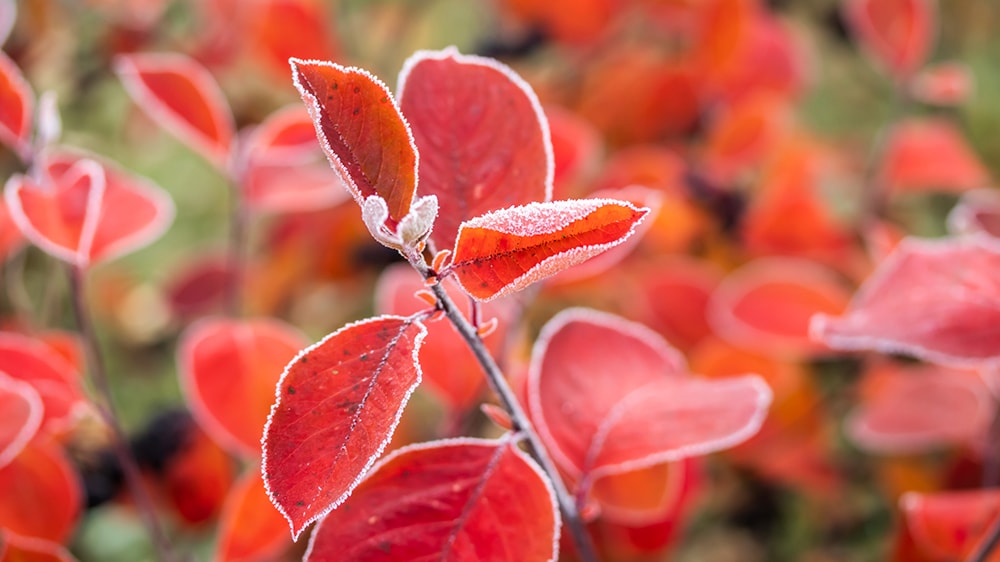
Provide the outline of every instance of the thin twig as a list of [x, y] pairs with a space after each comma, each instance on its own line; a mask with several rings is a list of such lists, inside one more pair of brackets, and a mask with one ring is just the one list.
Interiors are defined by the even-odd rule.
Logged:
[[113, 433], [113, 451], [122, 469], [127, 484], [160, 559], [164, 562], [172, 562], [176, 560], [166, 536], [159, 521], [154, 503], [151, 496], [146, 488], [136, 460], [127, 444], [127, 439], [114, 406], [106, 369], [92, 320], [85, 302], [84, 273], [79, 267], [69, 266], [69, 281], [72, 305], [78, 329], [84, 343], [92, 385], [97, 395], [94, 401], [98, 412]]
[[[458, 331], [474, 354], [485, 373], [490, 384], [503, 406], [509, 412], [514, 430], [523, 433], [531, 453], [551, 481], [562, 515], [564, 523], [576, 547], [581, 562], [594, 562], [598, 560], [590, 536], [578, 511], [573, 497], [567, 489], [529, 419], [491, 354], [486, 348], [475, 329], [461, 313], [439, 282], [434, 283], [431, 287], [448, 319]], [[415, 264], [426, 277], [426, 265], [422, 268]]]
[[228, 249], [229, 289], [227, 297], [227, 310], [230, 316], [237, 317], [242, 316], [245, 276], [245, 261], [248, 212], [245, 201], [239, 184], [231, 181], [230, 198], [230, 215]]

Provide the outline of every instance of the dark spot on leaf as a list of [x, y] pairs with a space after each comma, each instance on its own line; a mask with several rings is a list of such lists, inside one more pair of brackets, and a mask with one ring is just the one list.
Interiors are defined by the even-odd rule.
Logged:
[[302, 501], [298, 501], [294, 504], [298, 507], [301, 507], [305, 505], [306, 504]]
[[391, 552], [391, 548], [392, 544], [387, 541], [380, 541], [378, 544], [378, 548], [384, 553], [388, 554]]
[[354, 88], [354, 92], [355, 94], [359, 94], [360, 92], [360, 87], [356, 86]]
[[331, 85], [331, 89], [336, 90], [338, 89], [338, 83], [336, 82], [332, 82]]
[[308, 357], [306, 356], [302, 356], [300, 360], [303, 363], [307, 363], [308, 359]]
[[380, 99], [381, 104], [382, 103], [388, 103], [388, 97], [384, 96]]
[[353, 111], [353, 115], [357, 115], [360, 113], [361, 109], [360, 107], [356, 107]]
[[290, 385], [290, 386], [287, 387], [287, 390], [288, 394], [293, 395], [297, 392], [296, 391], [294, 387]]
[[362, 361], [367, 361], [368, 357], [368, 353], [364, 353], [360, 355], [359, 359]]

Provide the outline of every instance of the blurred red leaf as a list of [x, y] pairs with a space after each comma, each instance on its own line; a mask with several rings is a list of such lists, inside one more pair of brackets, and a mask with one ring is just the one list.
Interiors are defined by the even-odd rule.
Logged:
[[905, 368], [886, 364], [867, 373], [861, 402], [846, 421], [847, 434], [857, 446], [872, 452], [893, 454], [926, 452], [936, 447], [972, 443], [983, 437], [994, 415], [996, 404], [990, 391], [978, 374], [949, 370], [929, 365]]
[[460, 54], [454, 48], [441, 51], [419, 51], [408, 59], [400, 73], [398, 90], [401, 110], [411, 124], [416, 145], [420, 152], [420, 195], [437, 195], [440, 212], [430, 239], [435, 250], [452, 249], [462, 222], [490, 211], [552, 199], [553, 159], [548, 122], [531, 87], [509, 68], [492, 59]]
[[746, 43], [735, 52], [736, 62], [725, 72], [714, 81], [710, 79], [709, 85], [713, 88], [715, 97], [732, 102], [751, 96], [764, 93], [787, 99], [794, 98], [804, 90], [810, 79], [810, 70], [817, 66], [810, 56], [809, 49], [799, 40], [785, 21], [766, 13], [760, 12], [751, 20]]
[[34, 436], [40, 427], [43, 418], [44, 408], [41, 398], [36, 390], [26, 382], [14, 379], [0, 371], [0, 467], [5, 466], [17, 456]]
[[415, 319], [392, 316], [382, 316], [348, 325], [301, 352], [286, 368], [277, 386], [277, 398], [264, 431], [262, 471], [269, 496], [288, 521], [295, 539], [310, 522], [331, 511], [345, 500], [388, 443], [409, 397], [421, 380], [421, 369], [416, 357], [427, 329]]
[[235, 483], [229, 493], [220, 518], [218, 544], [214, 560], [221, 562], [244, 562], [272, 560], [292, 544], [287, 532], [287, 523], [279, 512], [275, 510], [266, 492], [259, 467], [253, 466]]
[[735, 344], [749, 349], [764, 350], [773, 354], [799, 356], [815, 352], [824, 348], [809, 338], [810, 319], [817, 313], [836, 314], [844, 310], [850, 298], [848, 290], [833, 272], [811, 261], [794, 258], [760, 258], [745, 265], [730, 274], [717, 288], [710, 301], [708, 311], [710, 324], [719, 336]]
[[285, 212], [308, 211], [340, 203], [349, 196], [340, 179], [325, 160], [316, 138], [315, 128], [307, 110], [299, 105], [276, 111], [256, 127], [248, 140], [248, 165], [242, 184], [247, 204], [258, 211]]
[[787, 103], [772, 95], [757, 95], [728, 106], [714, 115], [708, 129], [704, 156], [706, 169], [717, 182], [726, 185], [733, 183], [741, 174], [760, 165], [763, 159], [775, 146], [790, 125]]
[[991, 188], [984, 188], [966, 192], [948, 215], [948, 228], [951, 233], [956, 234], [982, 233], [994, 238], [1000, 238], [1000, 192]]
[[911, 95], [916, 99], [924, 103], [941, 106], [959, 106], [971, 97], [974, 87], [974, 78], [970, 69], [966, 64], [955, 61], [948, 61], [924, 68], [913, 80], [910, 86]]
[[75, 558], [59, 543], [39, 538], [25, 537], [4, 529], [0, 529], [0, 562], [76, 562]]
[[228, 103], [209, 71], [196, 61], [178, 53], [143, 53], [119, 56], [115, 61], [115, 70], [133, 101], [157, 123], [221, 169], [227, 169], [235, 127]]
[[626, 202], [607, 199], [584, 199], [537, 203], [495, 211], [463, 222], [460, 228], [450, 268], [465, 291], [478, 301], [486, 301], [518, 291], [528, 285], [580, 263], [623, 242], [633, 234], [637, 226], [649, 211]]
[[740, 63], [750, 48], [753, 35], [754, 23], [758, 19], [760, 10], [757, 0], [707, 0], [698, 13], [698, 21], [696, 25], [693, 57], [710, 91], [718, 92], [722, 83], [738, 70]]
[[722, 278], [722, 273], [710, 264], [682, 256], [672, 256], [655, 261], [646, 261], [634, 271], [636, 290], [626, 302], [629, 316], [652, 328], [674, 345], [683, 350], [688, 350], [711, 333], [706, 314], [709, 300]]
[[647, 524], [662, 519], [665, 514], [677, 509], [687, 485], [690, 476], [685, 465], [691, 459], [684, 459], [674, 463], [662, 463], [632, 471], [611, 474], [596, 480], [591, 491], [592, 496], [600, 508], [600, 515], [602, 520], [633, 525]]
[[26, 537], [40, 538], [61, 543], [67, 540], [76, 524], [81, 512], [83, 493], [78, 474], [62, 450], [54, 443], [47, 440], [35, 439], [24, 448], [18, 456], [0, 469], [0, 527]]
[[342, 508], [332, 512], [319, 523], [312, 535], [306, 557], [309, 561], [342, 560], [390, 561], [433, 559], [453, 561], [466, 560], [488, 560], [500, 562], [553, 561], [557, 559], [560, 521], [551, 486], [536, 464], [509, 440], [455, 439], [405, 447], [382, 459]]
[[233, 482], [234, 476], [234, 464], [231, 457], [197, 425], [190, 418], [186, 418], [189, 425], [180, 447], [167, 462], [162, 471], [157, 474], [157, 481], [166, 502], [176, 513], [183, 522], [193, 525], [203, 524], [213, 519], [219, 512], [225, 497]]
[[757, 431], [770, 405], [771, 392], [760, 377], [753, 375], [712, 380], [688, 376], [682, 357], [658, 335], [643, 326], [612, 315], [585, 309], [569, 309], [558, 314], [544, 326], [533, 350], [527, 390], [530, 414], [556, 461], [585, 487], [599, 478], [720, 450], [741, 442]]
[[5, 200], [0, 199], [0, 262], [4, 261], [24, 244], [24, 238], [12, 217]]
[[503, 7], [521, 20], [528, 26], [537, 28], [556, 41], [574, 44], [594, 43], [601, 38], [604, 31], [614, 19], [623, 2], [619, 0], [502, 0]]
[[942, 190], [952, 192], [958, 192], [986, 186], [990, 183], [989, 173], [963, 136], [951, 122], [940, 119], [909, 119], [898, 124], [889, 131], [884, 154], [879, 170], [879, 181], [889, 189], [904, 191]]
[[[928, 494], [913, 492], [905, 494], [899, 502], [908, 528], [917, 547], [941, 559], [954, 560], [964, 559], [973, 552], [991, 524], [1000, 514], [1000, 490], [994, 489], [942, 492]], [[995, 555], [987, 559], [992, 561], [996, 559]]]
[[331, 164], [360, 205], [371, 195], [377, 195], [386, 201], [392, 229], [409, 211], [417, 184], [417, 149], [409, 128], [390, 92], [382, 82], [364, 70], [321, 61], [308, 61], [292, 58], [291, 63], [294, 82], [313, 120], [318, 139]]
[[12, 218], [27, 238], [51, 255], [81, 267], [101, 261], [113, 259], [147, 245], [164, 233], [172, 221], [175, 212], [173, 202], [164, 191], [144, 178], [131, 175], [107, 163], [75, 151], [61, 150], [44, 154], [41, 161], [46, 176], [40, 183], [27, 176], [15, 175], [6, 183], [5, 198]]
[[41, 398], [44, 411], [42, 429], [48, 431], [61, 431], [71, 424], [84, 406], [86, 401], [79, 383], [80, 375], [74, 367], [44, 343], [19, 334], [8, 332], [0, 332], [0, 372], [6, 373], [12, 379], [23, 381], [32, 386]]
[[550, 132], [553, 155], [553, 199], [565, 199], [578, 194], [576, 183], [593, 172], [595, 165], [601, 157], [602, 140], [597, 130], [586, 120], [569, 110], [560, 106], [548, 105], [544, 109]]
[[329, 24], [333, 21], [325, 8], [325, 3], [315, 0], [265, 0], [256, 2], [252, 5], [249, 22], [249, 35], [247, 43], [263, 56], [263, 60], [270, 63], [275, 70], [286, 72], [289, 58], [330, 60], [336, 57], [336, 51], [334, 43], [335, 28]]
[[802, 135], [793, 135], [774, 150], [763, 169], [740, 226], [743, 242], [748, 252], [755, 256], [778, 255], [805, 257], [820, 260], [843, 270], [854, 248], [855, 232], [834, 214], [831, 203], [823, 195], [823, 186], [837, 180], [831, 151], [810, 138]]
[[34, 98], [32, 90], [15, 63], [5, 53], [0, 52], [0, 141], [12, 149], [24, 160], [28, 160], [32, 150], [31, 146], [32, 124], [34, 116]]
[[288, 325], [272, 319], [237, 320], [222, 318], [206, 318], [189, 327], [182, 336], [178, 348], [179, 377], [189, 405], [199, 423], [218, 444], [238, 454], [255, 459], [259, 454], [262, 431], [275, 397], [275, 386], [288, 362], [307, 344], [305, 337]]
[[968, 237], [931, 240], [905, 238], [863, 284], [844, 313], [838, 317], [821, 313], [812, 319], [810, 331], [814, 338], [836, 349], [852, 350], [867, 349], [893, 353], [906, 353], [934, 362], [946, 364], [975, 364], [997, 358], [1000, 347], [1000, 333], [995, 328], [1000, 320], [1000, 311], [995, 305], [1000, 288], [1000, 249], [985, 235], [973, 235]]
[[[427, 324], [427, 334], [420, 351], [424, 383], [431, 392], [457, 413], [464, 411], [478, 399], [485, 385], [485, 378], [478, 362], [466, 343], [447, 321]], [[428, 303], [414, 297], [414, 293], [426, 288], [423, 280], [409, 264], [397, 264], [386, 269], [380, 277], [376, 286], [376, 313], [395, 315], [410, 315], [428, 309]], [[485, 338], [485, 343], [492, 353], [498, 355], [507, 330], [509, 307], [501, 300], [481, 305], [480, 314], [483, 319], [497, 318], [499, 322], [497, 331]], [[457, 302], [462, 302], [464, 294], [457, 285], [447, 280], [442, 283], [449, 296]]]
[[934, 0], [843, 0], [843, 7], [845, 20], [864, 52], [878, 64], [882, 66], [897, 80], [907, 79], [925, 62], [937, 31], [937, 15]]
[[613, 146], [624, 146], [637, 143], [652, 143], [660, 141], [665, 137], [680, 136], [691, 132], [697, 125], [700, 115], [700, 85], [695, 64], [666, 56], [660, 48], [628, 42], [622, 46], [610, 49], [588, 65], [579, 88], [579, 99], [575, 107], [578, 113], [602, 132], [606, 142]]

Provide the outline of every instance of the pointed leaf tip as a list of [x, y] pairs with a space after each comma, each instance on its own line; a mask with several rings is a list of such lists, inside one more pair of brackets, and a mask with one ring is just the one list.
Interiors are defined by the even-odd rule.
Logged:
[[450, 268], [466, 292], [478, 301], [488, 301], [519, 290], [534, 282], [541, 280], [582, 262], [627, 240], [650, 210], [627, 202], [608, 199], [585, 199], [537, 203], [495, 211], [466, 221], [461, 225]]
[[388, 444], [410, 395], [420, 382], [421, 372], [417, 355], [426, 333], [425, 327], [415, 319], [395, 316], [382, 316], [348, 325], [303, 351], [288, 364], [276, 388], [276, 400], [264, 431], [262, 472], [269, 497], [290, 524], [293, 538], [297, 538], [308, 524], [334, 509], [346, 499]]
[[391, 227], [394, 227], [410, 210], [417, 184], [417, 151], [408, 125], [387, 87], [377, 78], [365, 70], [323, 61], [310, 61], [293, 58], [289, 60], [292, 69], [293, 81], [311, 115], [319, 142], [333, 167], [342, 177], [345, 184], [359, 204], [375, 194], [386, 201]]

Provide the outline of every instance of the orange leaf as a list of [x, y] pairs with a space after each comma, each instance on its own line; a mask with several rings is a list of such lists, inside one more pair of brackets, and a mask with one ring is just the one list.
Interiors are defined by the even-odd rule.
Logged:
[[586, 199], [537, 203], [496, 211], [464, 222], [460, 228], [450, 270], [455, 273], [464, 290], [477, 300], [486, 301], [517, 291], [532, 283], [571, 267], [623, 242], [633, 234], [636, 227], [650, 210], [625, 202], [606, 199]]
[[0, 562], [76, 562], [75, 558], [59, 543], [39, 538], [21, 536], [7, 529], [0, 529]]
[[145, 53], [119, 56], [115, 61], [115, 70], [133, 100], [155, 121], [218, 167], [226, 169], [235, 132], [235, 127], [228, 103], [211, 74], [199, 63], [184, 55], [173, 53]]
[[316, 0], [266, 0], [252, 5], [248, 42], [259, 53], [276, 69], [286, 72], [289, 58], [328, 60], [335, 57], [335, 52], [333, 39], [335, 30], [329, 23], [333, 21], [325, 8], [324, 3]]
[[[984, 537], [987, 530], [994, 520], [1000, 516], [1000, 490], [994, 489], [943, 492], [926, 494], [913, 492], [905, 494], [899, 502], [909, 530], [917, 547], [941, 559], [964, 560]], [[995, 555], [988, 559], [992, 561], [996, 559]]]
[[42, 425], [42, 431], [58, 431], [64, 429], [73, 422], [85, 404], [85, 398], [79, 383], [80, 375], [74, 367], [48, 346], [41, 342], [19, 334], [8, 332], [0, 332], [0, 372], [6, 373], [10, 378], [26, 382], [38, 392], [42, 402], [44, 414]]
[[331, 164], [360, 205], [373, 194], [381, 197], [387, 204], [391, 228], [395, 226], [410, 210], [417, 184], [417, 150], [410, 130], [389, 90], [380, 80], [362, 69], [342, 66], [331, 62], [301, 60], [292, 58], [291, 63], [294, 82], [313, 120], [318, 139]]

